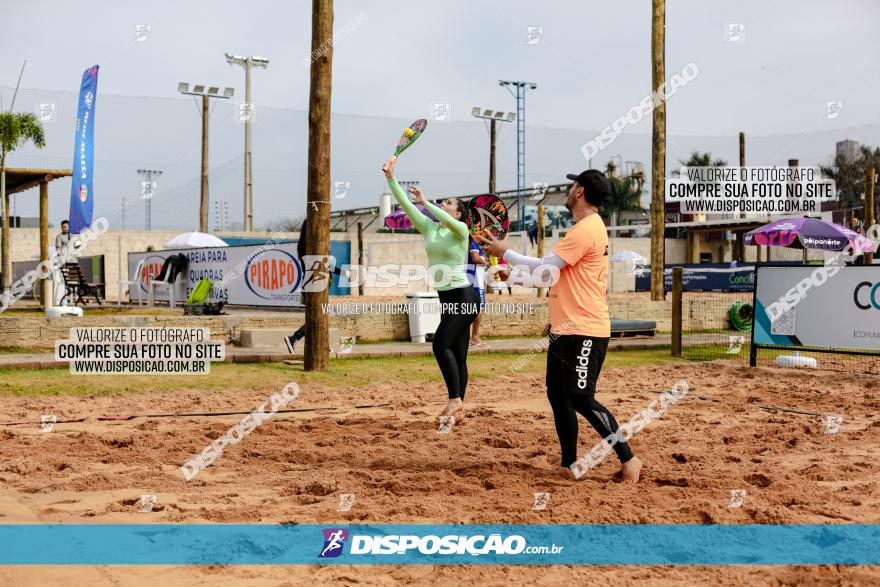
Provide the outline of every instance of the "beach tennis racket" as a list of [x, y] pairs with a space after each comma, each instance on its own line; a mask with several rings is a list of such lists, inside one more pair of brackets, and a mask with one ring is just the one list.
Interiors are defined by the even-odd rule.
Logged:
[[[504, 239], [508, 232], [509, 222], [507, 209], [503, 201], [497, 196], [493, 194], [484, 194], [471, 198], [466, 207], [466, 223], [472, 236], [489, 233], [498, 240]], [[490, 265], [495, 269], [498, 264], [498, 259], [490, 255]], [[495, 281], [502, 281], [496, 270]]]
[[427, 125], [427, 121], [424, 119], [418, 119], [403, 131], [395, 150], [394, 155], [396, 157], [413, 144], [419, 137], [425, 129]]

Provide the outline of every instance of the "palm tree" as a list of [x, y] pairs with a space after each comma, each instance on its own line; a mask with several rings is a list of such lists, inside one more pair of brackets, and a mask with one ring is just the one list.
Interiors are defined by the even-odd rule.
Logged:
[[22, 113], [0, 112], [0, 198], [3, 208], [2, 233], [2, 242], [0, 242], [0, 256], [2, 260], [2, 291], [8, 290], [12, 284], [12, 275], [10, 249], [10, 238], [9, 197], [6, 192], [6, 163], [7, 155], [30, 140], [37, 148], [45, 148], [45, 136], [43, 127], [38, 117], [32, 113]]
[[641, 184], [635, 176], [629, 176], [621, 178], [610, 175], [611, 192], [609, 196], [603, 204], [604, 211], [610, 213], [612, 225], [617, 225], [619, 212], [640, 209], [640, 203], [642, 190]]
[[[837, 154], [830, 166], [820, 166], [822, 173], [835, 181], [838, 194], [838, 200], [844, 209], [857, 207], [864, 195], [865, 189], [865, 170], [872, 167], [876, 170], [880, 169], [880, 147], [873, 147], [860, 144], [858, 156], [852, 159], [841, 154]], [[874, 196], [876, 201], [880, 192], [880, 184], [875, 184]], [[844, 221], [848, 221], [849, 217], [844, 213]]]
[[[679, 160], [679, 162], [682, 166], [691, 167], [723, 167], [727, 166], [727, 162], [721, 159], [712, 160], [711, 152], [701, 153], [697, 151], [693, 151], [690, 157], [687, 161]], [[675, 174], [679, 173], [677, 170]]]

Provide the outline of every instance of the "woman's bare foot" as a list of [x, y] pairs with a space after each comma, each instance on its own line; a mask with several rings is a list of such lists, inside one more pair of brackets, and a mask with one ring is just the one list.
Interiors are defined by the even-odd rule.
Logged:
[[[452, 398], [448, 400], [447, 406], [444, 410], [439, 416], [453, 416], [458, 411], [462, 408], [463, 402], [460, 398]], [[458, 420], [458, 417], [455, 418]]]
[[567, 480], [575, 480], [574, 474], [569, 467], [561, 467], [558, 469], [560, 476]]
[[639, 481], [640, 474], [642, 467], [642, 462], [636, 457], [634, 457], [622, 465], [621, 476], [623, 482], [631, 482], [635, 483]]

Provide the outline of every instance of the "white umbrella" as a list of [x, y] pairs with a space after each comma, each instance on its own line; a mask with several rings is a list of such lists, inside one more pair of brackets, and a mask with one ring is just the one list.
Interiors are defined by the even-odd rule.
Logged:
[[193, 248], [212, 247], [224, 247], [229, 245], [226, 242], [210, 234], [198, 232], [190, 232], [177, 235], [163, 246], [167, 249]]
[[636, 252], [628, 250], [625, 250], [614, 253], [610, 258], [610, 261], [629, 261], [635, 264], [640, 263], [646, 263], [647, 259], [642, 255]]

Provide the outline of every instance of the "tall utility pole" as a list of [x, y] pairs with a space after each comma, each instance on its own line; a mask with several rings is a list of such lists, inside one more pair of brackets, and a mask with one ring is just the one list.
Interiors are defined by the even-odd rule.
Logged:
[[490, 194], [494, 194], [496, 190], [496, 122], [494, 118], [490, 122], [490, 155], [489, 182], [488, 189]]
[[[517, 216], [520, 229], [522, 230], [524, 212], [522, 203], [525, 186], [525, 96], [527, 89], [537, 89], [537, 84], [532, 82], [499, 80], [499, 84], [507, 89], [516, 99], [517, 145]], [[525, 252], [526, 240], [523, 238], [523, 252]], [[515, 87], [515, 91], [510, 88]]]
[[[655, 103], [652, 122], [652, 187], [651, 210], [651, 301], [665, 300], [665, 167], [666, 145], [666, 119], [665, 96]], [[665, 80], [665, 0], [652, 0], [652, 91], [658, 93]]]
[[512, 122], [515, 118], [515, 113], [507, 113], [499, 111], [483, 110], [479, 107], [472, 108], [472, 116], [483, 119], [489, 120], [490, 145], [489, 168], [489, 193], [496, 193], [496, 148], [497, 122]]
[[[312, 27], [308, 126], [307, 205], [306, 255], [329, 256], [329, 230], [331, 182], [330, 173], [330, 123], [332, 80], [333, 36], [333, 0], [312, 0]], [[324, 287], [318, 291], [303, 292], [306, 333], [304, 359], [304, 371], [323, 371], [329, 367], [329, 347], [328, 316], [321, 309], [328, 301], [328, 288]], [[323, 267], [322, 273], [326, 276], [328, 267]]]
[[151, 201], [156, 189], [156, 185], [153, 181], [153, 176], [162, 176], [162, 170], [142, 169], [138, 169], [137, 173], [143, 177], [142, 188], [142, 197], [145, 203], [145, 230], [151, 230]]
[[208, 139], [209, 117], [209, 98], [228, 99], [234, 95], [234, 89], [226, 87], [221, 95], [218, 87], [206, 87], [202, 85], [195, 85], [192, 91], [189, 90], [189, 83], [180, 82], [178, 88], [179, 93], [186, 95], [202, 96], [201, 114], [202, 118], [201, 180], [199, 226], [199, 232], [208, 232], [208, 208], [209, 204], [208, 195]]
[[[746, 261], [744, 238], [744, 233], [741, 231], [737, 231], [735, 238], [735, 246], [736, 250], [733, 259], [742, 262]], [[744, 132], [739, 132], [739, 167], [745, 167], [745, 136]], [[746, 212], [740, 212], [740, 218], [746, 218]]]
[[246, 113], [244, 121], [245, 125], [244, 181], [244, 220], [243, 225], [246, 232], [253, 232], [253, 196], [252, 189], [253, 185], [252, 168], [252, 120], [254, 116], [255, 110], [251, 97], [250, 84], [250, 72], [252, 67], [266, 68], [269, 63], [268, 59], [256, 56], [239, 56], [226, 53], [227, 62], [232, 65], [242, 65], [245, 71], [245, 105]]
[[[871, 228], [876, 221], [874, 212], [875, 208], [874, 197], [874, 192], [876, 177], [876, 170], [872, 165], [865, 170], [865, 182], [866, 186], [865, 195], [865, 220], [863, 224], [864, 228], [863, 233]], [[865, 264], [872, 265], [874, 261], [874, 256], [873, 251], [867, 253], [865, 257]]]
[[209, 160], [208, 149], [209, 141], [208, 137], [209, 131], [209, 99], [207, 95], [202, 95], [202, 131], [201, 154], [201, 171], [200, 194], [199, 223], [199, 231], [204, 233], [208, 231], [208, 216], [209, 194], [208, 190]]

